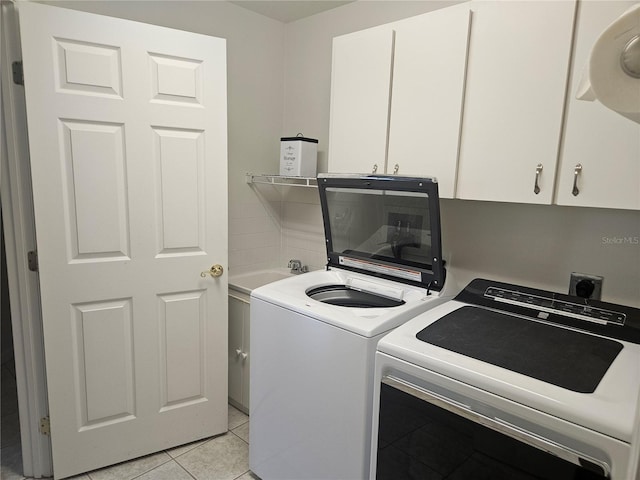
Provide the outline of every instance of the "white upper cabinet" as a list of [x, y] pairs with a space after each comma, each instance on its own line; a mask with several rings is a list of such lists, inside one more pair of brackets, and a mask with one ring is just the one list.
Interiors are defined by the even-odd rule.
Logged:
[[[605, 29], [638, 1], [596, 1], [554, 0], [542, 1], [476, 0], [334, 39], [329, 154], [329, 171], [345, 173], [379, 173], [436, 177], [442, 198], [633, 209], [640, 209], [640, 125], [594, 101], [577, 99], [593, 45]], [[613, 68], [620, 68], [615, 58]]]
[[455, 193], [456, 176], [465, 74], [471, 13], [467, 5], [440, 10], [396, 24], [392, 94], [388, 149], [387, 172], [405, 175], [421, 175], [437, 178], [440, 197], [453, 198]]
[[470, 44], [458, 173], [457, 197], [465, 199], [535, 203], [552, 203], [555, 175], [561, 136], [564, 106], [576, 3], [572, 1], [536, 1], [472, 1], [473, 23]]
[[381, 173], [437, 177], [441, 196], [452, 199], [454, 195], [470, 18], [469, 6], [461, 5], [343, 36], [334, 38], [329, 155], [329, 171], [341, 173]]
[[640, 125], [605, 107], [598, 101], [577, 100], [578, 87], [587, 64], [593, 45], [603, 30], [637, 1], [633, 1], [581, 2], [578, 7], [575, 53], [572, 64], [572, 75], [568, 100], [568, 106], [562, 154], [557, 185], [557, 203], [562, 205], [585, 206], [611, 208], [640, 209]]
[[393, 31], [390, 27], [382, 26], [334, 38], [331, 92], [330, 135], [328, 158], [330, 172], [341, 173], [383, 173], [385, 166], [388, 126], [389, 100], [393, 53]]

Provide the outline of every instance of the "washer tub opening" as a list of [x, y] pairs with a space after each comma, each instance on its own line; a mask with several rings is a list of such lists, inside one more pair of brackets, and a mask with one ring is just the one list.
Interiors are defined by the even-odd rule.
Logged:
[[396, 307], [404, 304], [404, 301], [390, 298], [364, 291], [351, 288], [345, 285], [328, 285], [310, 289], [305, 293], [312, 299], [325, 303], [339, 306], [363, 308], [381, 308]]

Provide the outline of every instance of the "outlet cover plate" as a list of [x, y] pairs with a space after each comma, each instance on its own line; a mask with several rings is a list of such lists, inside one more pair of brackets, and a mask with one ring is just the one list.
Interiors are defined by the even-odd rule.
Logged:
[[585, 280], [591, 281], [594, 285], [594, 289], [589, 299], [597, 300], [601, 300], [602, 290], [602, 285], [604, 277], [595, 275], [572, 272], [570, 277], [569, 290], [569, 295], [576, 296], [576, 286], [580, 281]]

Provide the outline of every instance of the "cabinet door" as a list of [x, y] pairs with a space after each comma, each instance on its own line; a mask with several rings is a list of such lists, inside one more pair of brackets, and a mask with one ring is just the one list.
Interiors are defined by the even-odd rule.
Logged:
[[250, 363], [251, 359], [250, 348], [250, 306], [248, 303], [244, 303], [243, 308], [243, 332], [242, 379], [241, 387], [242, 391], [242, 404], [245, 408], [245, 412], [248, 413], [250, 406]]
[[375, 170], [379, 173], [385, 172], [393, 43], [393, 32], [390, 27], [384, 26], [334, 38], [333, 47], [329, 150], [328, 155], [328, 168], [330, 172], [347, 173], [370, 173]]
[[[552, 200], [562, 123], [576, 1], [515, 2], [511, 1], [475, 1], [471, 3], [473, 13], [473, 27], [471, 36], [458, 176], [457, 198], [469, 199], [549, 204]], [[535, 194], [534, 187], [538, 165], [542, 168], [537, 178], [539, 191]]]
[[238, 406], [243, 405], [243, 360], [241, 355], [243, 351], [244, 323], [245, 308], [249, 306], [242, 300], [229, 296], [229, 326], [228, 331], [229, 339], [228, 350], [229, 388], [228, 397]]
[[388, 157], [388, 171], [393, 172], [398, 165], [397, 174], [432, 176], [438, 179], [440, 197], [453, 199], [454, 195], [458, 158], [458, 152], [470, 19], [471, 14], [468, 5], [451, 7], [398, 23], [396, 29]]
[[[572, 75], [562, 155], [557, 186], [557, 203], [563, 205], [634, 209], [640, 209], [640, 125], [603, 106], [599, 101], [577, 100], [576, 93], [593, 45], [603, 30], [620, 15], [637, 1], [610, 1], [606, 2], [581, 2], [578, 8], [575, 52], [572, 67]], [[577, 195], [573, 195], [573, 184], [576, 179], [575, 168], [578, 164], [582, 167], [577, 177]]]

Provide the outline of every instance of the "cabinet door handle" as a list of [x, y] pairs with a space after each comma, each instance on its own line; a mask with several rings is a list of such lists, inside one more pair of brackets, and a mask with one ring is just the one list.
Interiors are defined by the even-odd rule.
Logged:
[[578, 180], [578, 177], [582, 169], [582, 165], [581, 164], [577, 164], [574, 169], [574, 176], [573, 187], [572, 192], [573, 196], [577, 196], [580, 192], [580, 191], [577, 184]]
[[238, 355], [238, 357], [242, 355], [243, 351], [242, 353], [241, 349], [237, 349], [235, 350], [237, 357]]
[[395, 164], [393, 174], [397, 174], [399, 170], [399, 164]]
[[539, 178], [543, 169], [543, 165], [542, 164], [538, 164], [536, 168], [535, 180], [534, 187], [534, 193], [539, 195], [540, 191], [539, 182]]
[[372, 173], [376, 173], [378, 168], [378, 165], [376, 164], [373, 165]]
[[243, 352], [242, 351], [241, 356], [243, 361], [247, 359], [248, 355], [247, 353]]

